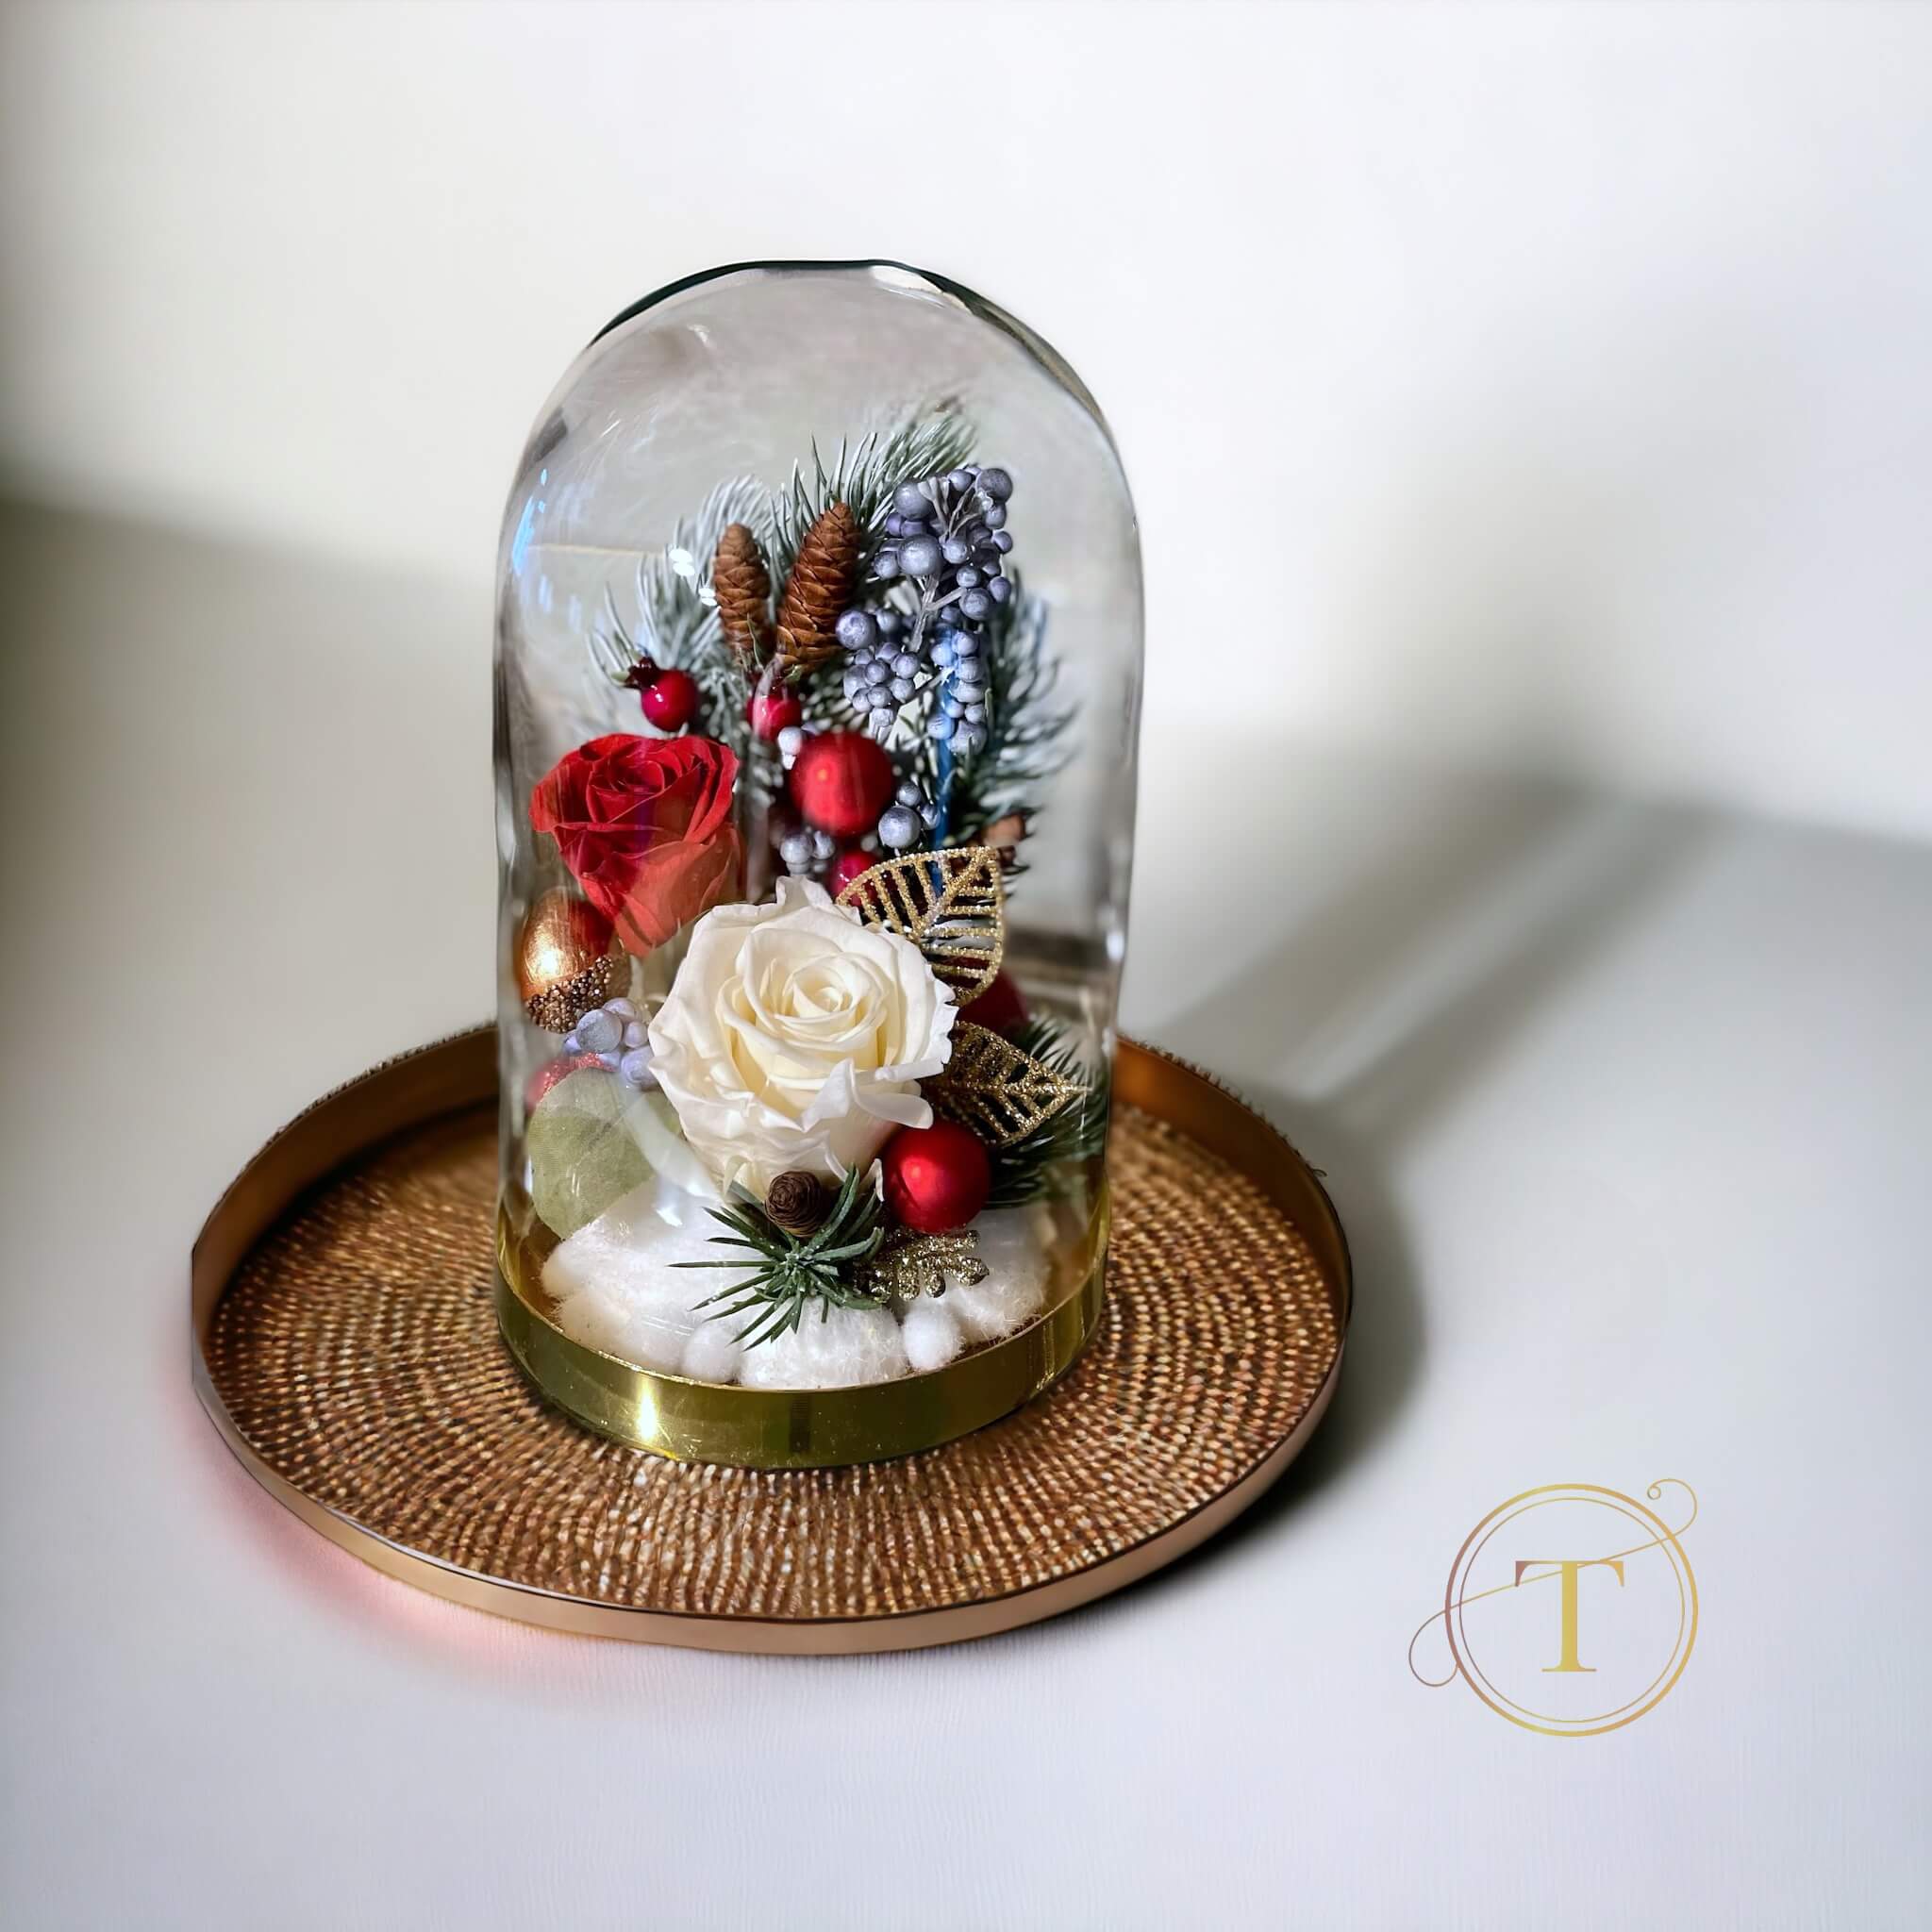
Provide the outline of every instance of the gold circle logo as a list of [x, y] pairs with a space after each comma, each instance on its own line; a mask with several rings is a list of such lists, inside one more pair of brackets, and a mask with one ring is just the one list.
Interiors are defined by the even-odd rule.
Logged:
[[[1696, 1640], [1699, 1606], [1694, 1574], [1680, 1540], [1697, 1515], [1695, 1492], [1678, 1479], [1661, 1479], [1644, 1491], [1652, 1505], [1677, 1490], [1689, 1500], [1689, 1516], [1674, 1529], [1643, 1502], [1601, 1485], [1561, 1484], [1528, 1491], [1496, 1507], [1469, 1534], [1451, 1567], [1441, 1608], [1424, 1621], [1409, 1642], [1409, 1667], [1420, 1682], [1438, 1689], [1460, 1676], [1492, 1710], [1522, 1727], [1549, 1736], [1590, 1737], [1626, 1725], [1656, 1707], [1680, 1679]], [[1425, 1676], [1416, 1664], [1416, 1647], [1440, 1619], [1452, 1668], [1441, 1679]]]

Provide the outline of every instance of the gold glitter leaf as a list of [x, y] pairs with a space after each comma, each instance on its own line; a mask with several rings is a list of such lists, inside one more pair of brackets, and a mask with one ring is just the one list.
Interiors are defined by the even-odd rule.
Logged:
[[919, 946], [937, 975], [953, 989], [958, 1006], [968, 1004], [991, 986], [1005, 953], [1004, 880], [998, 853], [984, 846], [897, 858], [869, 868], [841, 892], [837, 903], [856, 908], [866, 923], [891, 930]]
[[932, 1236], [903, 1231], [892, 1238], [872, 1260], [860, 1264], [858, 1271], [865, 1286], [902, 1300], [924, 1294], [936, 1298], [944, 1294], [949, 1274], [969, 1287], [985, 1280], [990, 1271], [974, 1253], [978, 1237], [972, 1231]]
[[1017, 1141], [1088, 1095], [1087, 1085], [1059, 1074], [993, 1032], [971, 1023], [955, 1022], [950, 1060], [941, 1074], [924, 1083], [922, 1091], [939, 1112], [967, 1126], [991, 1146], [1002, 1147]]

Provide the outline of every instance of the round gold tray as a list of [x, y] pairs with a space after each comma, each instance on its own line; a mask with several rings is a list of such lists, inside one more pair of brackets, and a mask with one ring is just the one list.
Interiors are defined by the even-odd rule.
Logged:
[[922, 1455], [849, 1468], [765, 1471], [673, 1462], [595, 1437], [538, 1399], [496, 1330], [494, 1030], [484, 1026], [391, 1062], [320, 1101], [268, 1144], [228, 1190], [198, 1238], [192, 1265], [196, 1391], [249, 1473], [313, 1528], [389, 1574], [469, 1607], [566, 1631], [725, 1650], [826, 1654], [913, 1648], [1009, 1629], [1097, 1598], [1168, 1563], [1226, 1524], [1279, 1475], [1312, 1433], [1335, 1390], [1352, 1296], [1347, 1252], [1333, 1208], [1307, 1166], [1264, 1121], [1207, 1077], [1148, 1048], [1123, 1041], [1116, 1067], [1108, 1292], [1091, 1340], [1060, 1382], [1007, 1418]]

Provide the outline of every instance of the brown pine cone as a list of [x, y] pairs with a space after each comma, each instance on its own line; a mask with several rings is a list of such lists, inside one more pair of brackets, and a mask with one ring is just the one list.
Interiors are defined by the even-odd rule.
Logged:
[[764, 1209], [772, 1223], [799, 1238], [809, 1235], [823, 1224], [830, 1204], [827, 1190], [816, 1176], [805, 1171], [793, 1170], [779, 1174], [769, 1186]]
[[770, 649], [770, 576], [754, 533], [745, 525], [733, 523], [723, 533], [713, 563], [713, 585], [724, 637], [748, 677], [755, 677]]
[[860, 534], [854, 516], [844, 502], [834, 503], [815, 520], [800, 545], [777, 614], [777, 658], [785, 669], [810, 672], [831, 658], [840, 649], [834, 629], [839, 616], [852, 605], [860, 550]]

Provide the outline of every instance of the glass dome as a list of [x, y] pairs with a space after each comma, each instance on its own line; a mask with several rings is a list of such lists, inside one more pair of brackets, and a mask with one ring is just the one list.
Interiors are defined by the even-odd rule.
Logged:
[[508, 502], [500, 558], [496, 686], [502, 1130], [499, 1312], [509, 1347], [544, 1392], [581, 1421], [637, 1445], [696, 1459], [777, 1466], [862, 1460], [926, 1446], [1004, 1413], [1062, 1371], [1092, 1327], [1104, 1293], [1106, 1119], [1132, 844], [1142, 614], [1136, 519], [1111, 439], [1080, 380], [1040, 338], [969, 290], [891, 263], [836, 263], [729, 267], [671, 286], [617, 319], [575, 361], [541, 414]]

